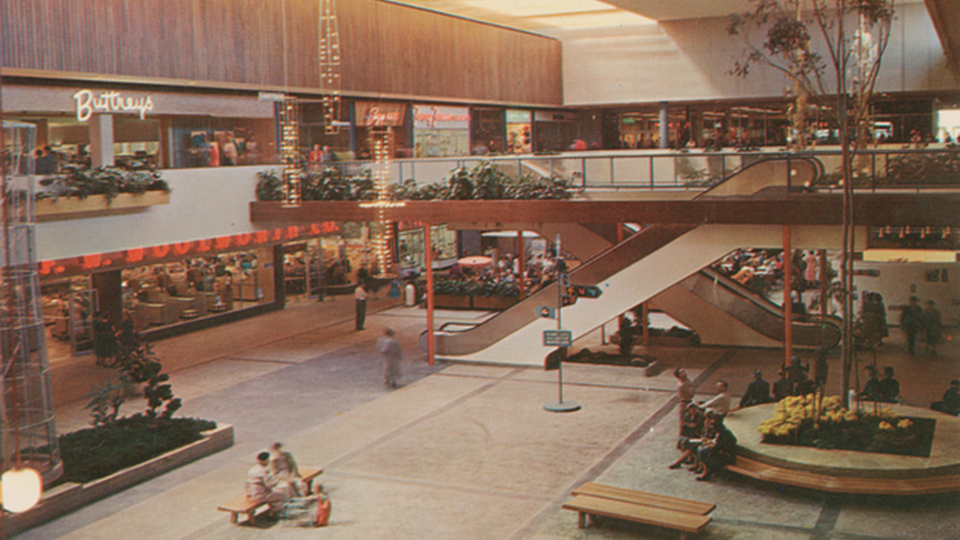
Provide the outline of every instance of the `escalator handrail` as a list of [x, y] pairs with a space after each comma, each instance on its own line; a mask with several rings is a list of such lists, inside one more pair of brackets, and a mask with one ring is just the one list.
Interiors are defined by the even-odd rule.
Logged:
[[[739, 296], [751, 302], [761, 308], [771, 313], [780, 317], [784, 317], [784, 311], [782, 307], [767, 299], [757, 293], [713, 268], [708, 266], [701, 270], [704, 275], [710, 279], [720, 284]], [[794, 313], [794, 322], [824, 323], [835, 324], [839, 329], [841, 320], [837, 317], [829, 315], [813, 314], [805, 314], [801, 315]]]
[[711, 192], [717, 189], [728, 181], [734, 179], [739, 175], [750, 168], [771, 162], [782, 161], [786, 161], [788, 166], [787, 173], [787, 182], [785, 187], [790, 188], [789, 167], [791, 161], [805, 162], [809, 164], [813, 167], [814, 174], [812, 179], [810, 179], [810, 185], [816, 185], [824, 175], [824, 167], [822, 163], [818, 158], [811, 156], [770, 156], [772, 157], [761, 158], [738, 169], [732, 172], [715, 184], [692, 198], [694, 200], [710, 196]]

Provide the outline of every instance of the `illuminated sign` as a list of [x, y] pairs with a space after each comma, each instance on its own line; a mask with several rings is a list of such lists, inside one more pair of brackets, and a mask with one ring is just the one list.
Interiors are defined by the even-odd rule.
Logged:
[[135, 97], [125, 97], [116, 91], [105, 91], [96, 96], [89, 90], [81, 90], [72, 95], [76, 103], [76, 112], [78, 121], [83, 122], [87, 121], [94, 112], [114, 113], [127, 112], [138, 113], [141, 120], [145, 119], [145, 114], [153, 110], [154, 106], [151, 96]]
[[418, 129], [457, 129], [464, 130], [469, 129], [470, 116], [469, 109], [465, 108], [435, 106], [429, 105], [413, 105], [414, 123], [414, 127]]

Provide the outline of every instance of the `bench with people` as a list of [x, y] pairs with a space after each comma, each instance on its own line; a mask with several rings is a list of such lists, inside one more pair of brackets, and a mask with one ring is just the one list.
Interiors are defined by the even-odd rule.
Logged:
[[[247, 517], [247, 522], [253, 524], [258, 517], [257, 511], [266, 505], [269, 509], [261, 515], [269, 519], [278, 519], [287, 502], [293, 500], [315, 499], [322, 502], [325, 498], [321, 485], [313, 486], [313, 480], [324, 471], [319, 468], [300, 468], [293, 458], [292, 454], [283, 450], [281, 443], [274, 443], [269, 451], [260, 452], [257, 456], [256, 463], [248, 470], [244, 493], [219, 506], [218, 510], [230, 513], [230, 523], [238, 524], [238, 516], [244, 513]], [[329, 515], [329, 505], [327, 504], [327, 518]]]

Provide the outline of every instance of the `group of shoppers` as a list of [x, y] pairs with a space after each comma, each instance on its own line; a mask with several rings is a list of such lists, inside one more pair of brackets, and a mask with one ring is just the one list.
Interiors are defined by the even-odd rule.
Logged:
[[920, 307], [917, 296], [911, 296], [908, 303], [901, 312], [900, 321], [901, 328], [906, 335], [909, 354], [913, 357], [917, 355], [916, 345], [919, 337], [926, 345], [925, 353], [930, 356], [937, 356], [936, 346], [942, 341], [942, 317], [933, 300], [927, 300], [925, 308]]

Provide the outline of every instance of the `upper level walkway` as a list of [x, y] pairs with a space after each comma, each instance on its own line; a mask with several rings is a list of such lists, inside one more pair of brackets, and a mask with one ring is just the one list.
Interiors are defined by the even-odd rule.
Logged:
[[[651, 164], [662, 162], [677, 164], [690, 160], [701, 160], [710, 168], [711, 160], [721, 160], [716, 172], [723, 175], [720, 180], [693, 185], [633, 184], [617, 189], [584, 182], [578, 195], [571, 200], [451, 200], [411, 201], [383, 206], [347, 201], [302, 201], [299, 206], [286, 206], [279, 202], [251, 202], [250, 213], [251, 222], [292, 224], [326, 221], [375, 221], [384, 218], [394, 221], [441, 223], [457, 222], [490, 223], [632, 223], [840, 225], [843, 217], [841, 177], [825, 171], [823, 159], [835, 157], [833, 153], [802, 154], [769, 152], [736, 154], [654, 154], [644, 157], [615, 156], [610, 160], [645, 160]], [[960, 225], [960, 159], [956, 151], [930, 153], [917, 150], [910, 153], [875, 153], [859, 155], [854, 158], [854, 220], [857, 225], [943, 227]], [[722, 165], [733, 159], [740, 160], [737, 168]], [[882, 178], [877, 174], [881, 169], [887, 172]]]

